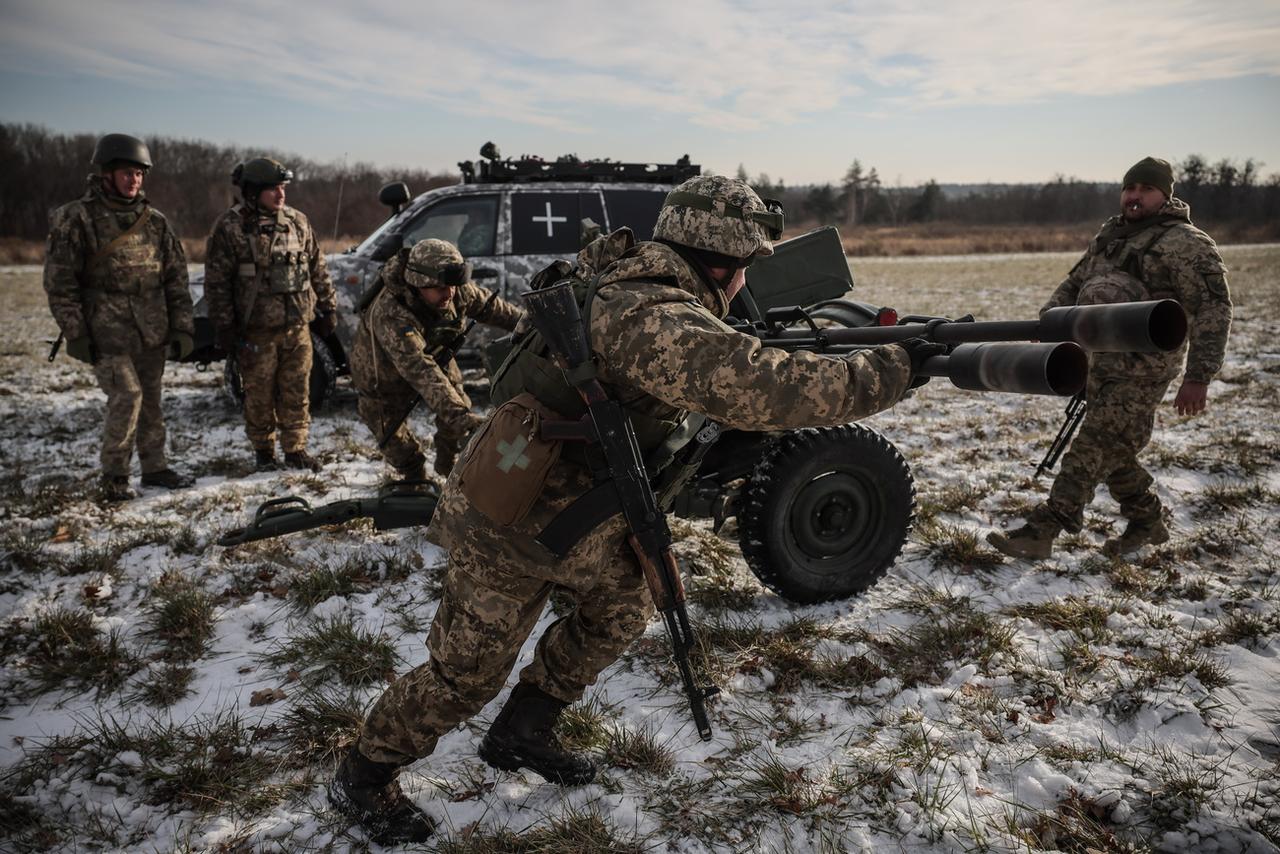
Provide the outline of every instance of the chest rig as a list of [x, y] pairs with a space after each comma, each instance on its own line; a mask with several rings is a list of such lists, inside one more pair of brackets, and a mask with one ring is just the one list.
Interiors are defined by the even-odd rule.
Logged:
[[238, 276], [242, 283], [256, 282], [260, 293], [275, 295], [293, 294], [305, 291], [309, 284], [308, 256], [300, 223], [283, 209], [276, 214], [273, 221], [246, 214], [245, 206], [238, 204], [234, 209], [244, 219], [243, 242], [238, 260]]
[[161, 285], [161, 262], [159, 246], [146, 227], [153, 211], [146, 202], [140, 203], [134, 210], [116, 209], [104, 201], [87, 205], [86, 210], [90, 218], [90, 227], [99, 248], [88, 261], [84, 273], [84, 285], [90, 289], [110, 293], [136, 295], [159, 289]]
[[1172, 285], [1158, 274], [1158, 267], [1153, 262], [1160, 254], [1157, 248], [1158, 244], [1178, 222], [1159, 222], [1132, 235], [1104, 240], [1102, 234], [1091, 243], [1088, 256], [1083, 263], [1087, 265], [1083, 271], [1085, 281], [1100, 275], [1115, 271], [1131, 275], [1141, 286], [1141, 291], [1124, 295], [1129, 301], [1137, 301], [1168, 298], [1176, 298]]

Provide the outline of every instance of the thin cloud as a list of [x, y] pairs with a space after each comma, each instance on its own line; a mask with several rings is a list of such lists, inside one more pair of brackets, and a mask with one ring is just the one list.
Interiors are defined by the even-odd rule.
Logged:
[[10, 11], [0, 42], [0, 68], [48, 74], [79, 73], [155, 87], [226, 86], [297, 99], [334, 109], [376, 101], [417, 103], [467, 117], [493, 117], [560, 130], [590, 131], [600, 110], [621, 107], [735, 133], [790, 124], [814, 115], [890, 108], [1019, 103], [1066, 95], [1116, 94], [1187, 81], [1280, 74], [1280, 5], [1270, 2], [1204, 4], [1184, 1], [1054, 4], [976, 0], [960, 5], [925, 2], [800, 2], [785, 6], [755, 2], [655, 2], [626, 18], [585, 0], [546, 5], [490, 2], [479, 15], [472, 4], [387, 2], [366, 9], [331, 0], [296, 6], [237, 0], [217, 4], [151, 1], [54, 2]]

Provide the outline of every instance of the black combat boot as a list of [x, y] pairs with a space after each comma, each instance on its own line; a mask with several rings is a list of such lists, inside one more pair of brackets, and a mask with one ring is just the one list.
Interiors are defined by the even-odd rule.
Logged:
[[157, 471], [142, 474], [141, 479], [142, 486], [157, 486], [172, 490], [190, 487], [195, 483], [194, 478], [177, 472], [168, 468]]
[[103, 475], [99, 482], [100, 496], [103, 502], [117, 502], [129, 500], [137, 497], [137, 493], [131, 488], [128, 475], [115, 476], [111, 475]]
[[278, 465], [273, 449], [269, 448], [257, 448], [255, 451], [255, 470], [259, 472], [278, 471]]
[[589, 783], [594, 777], [597, 768], [588, 757], [568, 752], [562, 747], [553, 731], [555, 723], [568, 704], [545, 693], [531, 683], [518, 682], [480, 745], [479, 754], [490, 766], [512, 772], [523, 767], [534, 771], [547, 780], [562, 785], [579, 785]]
[[321, 471], [322, 465], [319, 460], [311, 455], [304, 449], [300, 449], [296, 451], [286, 452], [284, 455], [284, 463], [287, 468], [296, 469], [306, 469], [316, 472]]
[[372, 840], [382, 845], [426, 841], [435, 831], [435, 821], [405, 796], [397, 779], [400, 765], [377, 762], [366, 758], [353, 743], [342, 760], [328, 789], [328, 798], [332, 806], [365, 829]]

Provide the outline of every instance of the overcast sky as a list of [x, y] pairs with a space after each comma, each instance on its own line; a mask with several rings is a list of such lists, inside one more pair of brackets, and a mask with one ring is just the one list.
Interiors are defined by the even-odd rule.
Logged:
[[268, 0], [0, 1], [0, 121], [41, 123], [56, 131], [155, 133], [287, 150], [322, 161], [343, 159], [443, 170], [475, 156], [481, 143], [492, 138], [507, 155], [528, 153], [668, 162], [685, 153], [715, 172], [745, 168], [795, 183], [838, 181], [854, 158], [877, 168], [884, 183], [1042, 181], [1056, 174], [1117, 181], [1127, 166], [1148, 153], [1179, 160], [1188, 154], [1264, 160], [1263, 173], [1280, 172], [1280, 0], [1127, 0], [1123, 2], [830, 2], [826, 0], [638, 2], [272, 2]]

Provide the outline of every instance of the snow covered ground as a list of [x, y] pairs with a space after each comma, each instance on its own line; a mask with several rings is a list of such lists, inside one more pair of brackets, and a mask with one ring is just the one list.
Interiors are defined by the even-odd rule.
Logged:
[[[1177, 527], [1172, 542], [1126, 561], [1103, 558], [1097, 546], [1119, 527], [1114, 503], [1101, 491], [1081, 535], [1065, 538], [1051, 561], [1005, 562], [982, 543], [983, 533], [1012, 523], [1047, 486], [1029, 477], [1060, 420], [1063, 401], [962, 393], [937, 380], [893, 411], [870, 420], [908, 456], [917, 481], [919, 519], [898, 565], [864, 597], [820, 606], [795, 607], [759, 586], [744, 565], [730, 524], [721, 538], [704, 523], [675, 525], [710, 669], [722, 691], [712, 708], [713, 741], [699, 742], [664, 656], [666, 640], [659, 623], [572, 710], [564, 738], [594, 752], [604, 769], [593, 785], [563, 791], [530, 774], [494, 772], [474, 752], [501, 698], [405, 773], [406, 790], [441, 823], [437, 851], [1275, 851], [1280, 840], [1280, 414], [1280, 246], [1226, 248], [1237, 318], [1224, 372], [1211, 388], [1210, 413], [1192, 420], [1163, 407], [1148, 457]], [[223, 550], [212, 542], [268, 498], [295, 493], [315, 504], [373, 492], [383, 473], [348, 390], [316, 416], [310, 448], [327, 462], [322, 474], [253, 474], [240, 419], [219, 391], [219, 372], [172, 365], [165, 379], [171, 458], [199, 478], [196, 487], [102, 508], [91, 499], [103, 399], [87, 368], [66, 358], [44, 361], [52, 328], [35, 271], [0, 270], [5, 337], [0, 350], [0, 850], [341, 851], [369, 848], [362, 833], [327, 810], [323, 790], [336, 751], [391, 676], [423, 660], [425, 633], [436, 608], [445, 555], [414, 529], [383, 533], [358, 525]], [[1044, 255], [855, 261], [861, 298], [909, 311], [1028, 318], [1075, 258]]]

